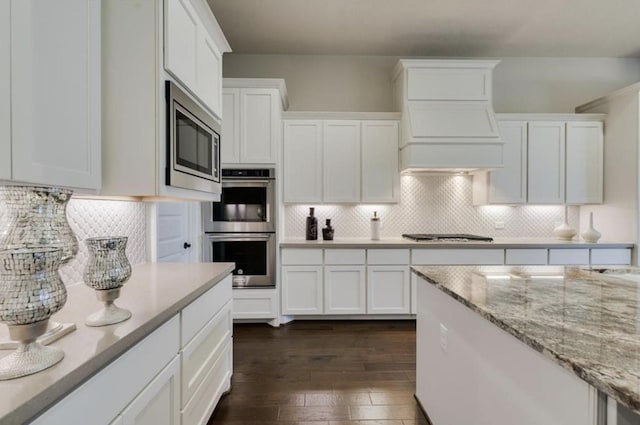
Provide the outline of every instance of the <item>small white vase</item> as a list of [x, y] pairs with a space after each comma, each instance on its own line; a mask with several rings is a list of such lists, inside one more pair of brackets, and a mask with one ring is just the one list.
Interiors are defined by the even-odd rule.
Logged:
[[600, 239], [601, 235], [601, 233], [596, 230], [593, 226], [593, 212], [590, 212], [589, 221], [589, 228], [584, 232], [581, 235], [584, 241], [591, 243], [595, 243]]
[[564, 214], [564, 222], [553, 230], [553, 234], [555, 235], [557, 239], [568, 241], [572, 240], [572, 238], [576, 235], [577, 231], [573, 227], [569, 226], [568, 221], [568, 210], [565, 205]]

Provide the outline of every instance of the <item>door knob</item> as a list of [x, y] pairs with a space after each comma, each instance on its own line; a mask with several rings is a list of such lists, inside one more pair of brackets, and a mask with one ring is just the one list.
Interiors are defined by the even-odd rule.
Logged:
[[183, 248], [186, 249], [190, 248], [191, 246], [191, 244], [187, 242], [184, 242]]

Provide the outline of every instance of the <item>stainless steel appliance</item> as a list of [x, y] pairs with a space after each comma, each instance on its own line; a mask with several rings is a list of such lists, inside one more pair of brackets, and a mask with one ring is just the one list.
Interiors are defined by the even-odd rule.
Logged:
[[167, 152], [166, 185], [171, 186], [207, 192], [216, 192], [220, 183], [220, 138], [221, 126], [211, 115], [202, 108], [175, 84], [170, 81], [166, 81], [167, 117]]
[[203, 225], [205, 232], [203, 253], [205, 261], [224, 262], [236, 262], [236, 267], [233, 273], [233, 287], [238, 288], [275, 287], [276, 268], [275, 181], [275, 169], [222, 169], [222, 190], [220, 202], [207, 202], [202, 204]]
[[416, 241], [475, 241], [492, 242], [493, 238], [489, 237], [467, 234], [403, 234], [402, 237]]
[[204, 226], [205, 232], [275, 232], [275, 169], [222, 169], [222, 190], [220, 202], [212, 203], [205, 203], [203, 208]]
[[205, 236], [204, 256], [210, 261], [217, 262], [235, 262], [236, 266], [233, 272], [233, 286], [237, 288], [248, 287], [275, 287], [276, 251], [276, 238], [275, 233], [212, 233]]

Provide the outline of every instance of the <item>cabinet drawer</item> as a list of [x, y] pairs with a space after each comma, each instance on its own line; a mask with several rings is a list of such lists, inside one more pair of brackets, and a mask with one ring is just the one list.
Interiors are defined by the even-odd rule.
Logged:
[[222, 309], [193, 339], [183, 350], [182, 355], [182, 376], [181, 397], [182, 401], [181, 406], [184, 407], [189, 401], [209, 370], [220, 355], [223, 349], [231, 339], [232, 331], [232, 303], [228, 302]]
[[365, 265], [365, 249], [326, 249], [325, 252], [325, 265]]
[[270, 319], [277, 317], [276, 304], [276, 291], [268, 289], [238, 289], [233, 291], [233, 319]]
[[207, 322], [213, 318], [217, 313], [228, 301], [232, 299], [232, 277], [229, 275], [216, 285], [210, 289], [187, 307], [182, 310], [181, 319], [181, 347], [185, 347]]
[[629, 265], [631, 262], [631, 249], [591, 249], [591, 264], [596, 265]]
[[167, 322], [62, 400], [32, 423], [38, 425], [83, 423], [92, 424], [100, 421], [108, 422], [117, 416], [177, 354], [179, 349], [179, 318], [177, 315]]
[[507, 249], [505, 256], [505, 264], [510, 265], [547, 265], [548, 253], [547, 249]]
[[549, 265], [589, 265], [589, 249], [549, 249]]
[[367, 263], [370, 265], [408, 265], [410, 261], [410, 253], [409, 249], [369, 249], [367, 252]]
[[322, 253], [322, 249], [282, 249], [282, 256], [281, 260], [283, 265], [321, 265], [323, 261]]
[[500, 265], [504, 264], [504, 249], [414, 249], [412, 252], [412, 265]]
[[192, 425], [205, 425], [216, 406], [222, 394], [230, 389], [230, 380], [232, 372], [232, 344], [230, 340], [208, 373], [187, 405], [181, 412], [181, 423]]

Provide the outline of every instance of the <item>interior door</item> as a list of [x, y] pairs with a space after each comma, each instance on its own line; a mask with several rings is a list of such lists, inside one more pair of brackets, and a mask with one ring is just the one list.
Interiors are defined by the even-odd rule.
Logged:
[[186, 202], [160, 202], [156, 204], [156, 262], [180, 262], [184, 263], [193, 261], [194, 257], [195, 244], [191, 237], [190, 227], [191, 219], [190, 221], [191, 212], [190, 203]]

